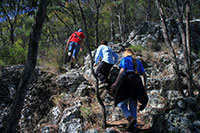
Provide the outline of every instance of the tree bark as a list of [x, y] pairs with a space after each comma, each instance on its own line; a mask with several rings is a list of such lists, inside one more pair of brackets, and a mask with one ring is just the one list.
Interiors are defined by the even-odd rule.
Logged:
[[98, 27], [99, 27], [98, 23], [99, 19], [99, 10], [101, 2], [101, 0], [97, 1], [98, 0], [95, 0], [96, 12], [96, 17], [95, 26], [95, 30], [96, 40], [95, 47], [98, 47], [99, 39], [99, 32]]
[[34, 71], [36, 64], [38, 49], [38, 45], [44, 21], [46, 17], [47, 8], [48, 2], [48, 0], [41, 0], [39, 4], [39, 8], [37, 13], [36, 16], [36, 21], [34, 26], [33, 27], [33, 31], [31, 35], [30, 34], [29, 47], [27, 61], [21, 78], [18, 86], [17, 89], [16, 97], [11, 109], [5, 128], [3, 129], [3, 133], [14, 133], [18, 124], [19, 120], [21, 117], [21, 110], [22, 110], [25, 97], [28, 90], [28, 87], [32, 79], [34, 72]]
[[173, 57], [174, 67], [176, 75], [176, 78], [178, 82], [178, 86], [177, 86], [179, 91], [180, 91], [183, 96], [185, 96], [183, 90], [181, 86], [181, 83], [180, 72], [178, 63], [175, 51], [171, 43], [171, 41], [168, 34], [168, 31], [165, 20], [165, 16], [163, 10], [161, 6], [161, 4], [160, 0], [156, 0], [156, 4], [159, 12], [159, 14], [161, 21], [163, 32], [163, 37], [164, 35], [165, 42], [170, 49], [171, 53], [172, 51]]
[[147, 12], [146, 21], [150, 21], [151, 19], [151, 9], [152, 1], [150, 0], [148, 0], [148, 7]]
[[96, 96], [99, 103], [102, 109], [103, 117], [103, 125], [102, 123], [103, 128], [106, 128], [107, 125], [106, 120], [106, 113], [105, 106], [103, 102], [100, 97], [98, 85], [98, 79], [94, 71], [93, 66], [94, 63], [93, 58], [92, 56], [90, 47], [88, 39], [87, 23], [86, 22], [85, 16], [80, 3], [80, 0], [77, 0], [81, 13], [83, 21], [85, 26], [86, 40], [87, 45], [86, 45], [88, 49], [91, 61], [91, 67], [92, 73], [96, 80], [96, 87], [95, 85], [96, 91]]
[[190, 25], [190, 20], [191, 6], [191, 2], [192, 1], [188, 0], [186, 2], [186, 43], [187, 51], [186, 51], [188, 56], [186, 57], [188, 62], [188, 68], [187, 66], [188, 70], [187, 74], [188, 72], [188, 76], [189, 84], [188, 82], [189, 92], [190, 96], [193, 96], [192, 90], [193, 78], [192, 70], [191, 67], [192, 69], [191, 58], [191, 40]]
[[111, 14], [110, 27], [110, 40], [113, 42], [115, 40], [114, 35], [114, 29], [113, 18], [113, 14], [111, 10]]
[[[193, 83], [192, 76], [191, 68], [190, 53], [190, 33], [189, 29], [190, 30], [189, 26], [190, 20], [189, 20], [190, 14], [190, 10], [189, 12], [190, 8], [188, 7], [186, 7], [186, 21], [187, 21], [189, 22], [186, 22], [186, 26], [184, 26], [183, 17], [182, 13], [181, 15], [181, 11], [180, 9], [178, 0], [174, 1], [176, 2], [176, 8], [178, 15], [179, 24], [179, 28], [181, 33], [182, 43], [183, 43], [184, 55], [184, 59], [185, 65], [186, 75], [188, 82], [187, 81], [188, 92], [190, 96], [193, 96], [192, 89], [192, 81]], [[186, 5], [189, 6], [189, 1], [187, 0]]]
[[121, 42], [124, 43], [124, 39], [122, 34], [123, 34], [121, 20], [121, 15], [120, 12], [118, 16], [117, 14], [118, 20], [119, 29], [121, 40]]
[[127, 23], [126, 19], [127, 9], [127, 1], [125, 0], [123, 0], [123, 18], [122, 16], [123, 20], [123, 26], [122, 33], [123, 43], [124, 43], [127, 37]]

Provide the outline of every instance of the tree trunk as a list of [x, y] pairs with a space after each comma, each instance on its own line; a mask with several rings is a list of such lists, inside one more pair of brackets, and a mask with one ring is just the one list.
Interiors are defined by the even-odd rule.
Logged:
[[192, 69], [191, 58], [191, 40], [190, 25], [190, 18], [191, 6], [191, 2], [192, 1], [188, 0], [186, 2], [186, 43], [187, 51], [186, 51], [188, 56], [186, 57], [188, 62], [188, 68], [187, 66], [188, 70], [187, 74], [188, 72], [188, 76], [189, 84], [188, 82], [189, 92], [190, 96], [193, 96], [192, 90], [193, 78], [192, 70], [191, 67]]
[[44, 21], [46, 17], [47, 7], [48, 0], [41, 0], [40, 2], [38, 11], [36, 17], [36, 22], [33, 28], [33, 31], [31, 35], [30, 36], [29, 44], [29, 48], [27, 60], [23, 74], [21, 78], [18, 86], [17, 89], [16, 97], [11, 109], [5, 128], [3, 129], [3, 133], [14, 133], [18, 124], [19, 120], [21, 117], [21, 110], [22, 110], [25, 97], [28, 90], [28, 87], [30, 83], [32, 80], [33, 74], [36, 64], [38, 48], [38, 45]]
[[170, 49], [173, 55], [173, 59], [175, 72], [176, 74], [176, 78], [178, 82], [178, 86], [177, 86], [179, 91], [180, 91], [183, 96], [184, 96], [184, 94], [183, 90], [181, 86], [181, 83], [180, 72], [178, 63], [175, 51], [171, 43], [171, 41], [168, 34], [168, 30], [166, 25], [165, 18], [163, 10], [161, 6], [161, 4], [160, 0], [156, 0], [156, 4], [159, 12], [159, 15], [160, 17], [163, 30], [163, 37], [164, 35], [165, 42]]
[[96, 29], [95, 27], [95, 32], [96, 40], [95, 47], [98, 47], [99, 39], [99, 33], [98, 35], [99, 32], [98, 27], [99, 27], [98, 23], [99, 19], [99, 10], [101, 2], [101, 0], [99, 0], [97, 3], [97, 0], [95, 0], [96, 12], [96, 18], [95, 25]]
[[91, 52], [89, 43], [88, 38], [87, 24], [85, 18], [85, 16], [80, 3], [80, 0], [77, 0], [81, 13], [83, 21], [84, 21], [85, 29], [86, 37], [86, 41], [87, 45], [86, 45], [88, 49], [91, 61], [91, 67], [92, 73], [96, 80], [96, 87], [95, 85], [96, 91], [96, 96], [99, 103], [102, 109], [103, 117], [103, 125], [102, 123], [103, 128], [106, 128], [107, 124], [106, 123], [106, 113], [105, 106], [103, 102], [100, 97], [98, 85], [98, 79], [94, 71], [93, 67], [94, 61], [93, 63], [93, 58]]
[[123, 18], [122, 16], [123, 20], [123, 27], [122, 25], [123, 29], [122, 27], [122, 32], [123, 44], [125, 42], [127, 34], [127, 25], [126, 16], [127, 10], [127, 6], [126, 2], [127, 4], [126, 0], [122, 0], [124, 1], [123, 4]]
[[122, 34], [123, 34], [121, 22], [121, 17], [120, 12], [118, 16], [117, 14], [118, 20], [119, 29], [121, 40], [121, 42], [124, 43], [124, 39]]
[[148, 7], [147, 12], [146, 21], [150, 21], [151, 19], [151, 7], [152, 1], [150, 0], [148, 0]]
[[12, 46], [14, 43], [14, 25], [13, 24], [9, 25], [11, 26], [10, 31], [10, 40]]
[[[187, 83], [188, 91], [190, 96], [193, 96], [192, 89], [192, 74], [191, 70], [190, 55], [189, 56], [190, 52], [189, 52], [190, 50], [190, 37], [189, 20], [190, 22], [189, 17], [190, 13], [189, 9], [186, 8], [186, 17], [187, 15], [186, 21], [189, 21], [187, 22], [186, 23], [186, 28], [185, 28], [183, 20], [183, 15], [182, 15], [180, 10], [179, 8], [179, 4], [177, 0], [175, 1], [176, 3], [176, 9], [178, 13], [179, 27], [181, 34], [182, 41], [184, 50], [184, 60], [185, 64], [186, 76], [188, 81]], [[189, 4], [187, 0], [187, 5]]]

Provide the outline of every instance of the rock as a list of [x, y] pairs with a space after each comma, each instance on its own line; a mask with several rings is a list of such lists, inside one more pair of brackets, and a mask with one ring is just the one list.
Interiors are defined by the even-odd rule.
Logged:
[[64, 111], [61, 119], [58, 125], [59, 125], [59, 127], [58, 132], [61, 133], [79, 133], [83, 131], [82, 119], [81, 119], [79, 107], [75, 106], [70, 108], [65, 109], [65, 111]]
[[56, 80], [56, 81], [60, 87], [62, 87], [65, 91], [66, 92], [70, 91], [68, 92], [72, 93], [75, 92], [77, 87], [81, 84], [84, 80], [82, 73], [79, 71], [75, 70], [73, 71], [67, 72], [64, 74], [58, 76]]
[[98, 133], [100, 132], [96, 129], [90, 129], [85, 132], [86, 133]]
[[119, 132], [113, 129], [109, 128], [107, 128], [105, 132], [104, 130], [104, 133], [119, 133]]

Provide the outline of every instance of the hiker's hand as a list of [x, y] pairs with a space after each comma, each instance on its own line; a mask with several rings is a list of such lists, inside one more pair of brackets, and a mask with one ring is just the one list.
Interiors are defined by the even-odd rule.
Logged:
[[94, 62], [93, 67], [96, 67], [98, 65], [95, 63]]
[[83, 51], [83, 47], [81, 45], [80, 49], [81, 53]]

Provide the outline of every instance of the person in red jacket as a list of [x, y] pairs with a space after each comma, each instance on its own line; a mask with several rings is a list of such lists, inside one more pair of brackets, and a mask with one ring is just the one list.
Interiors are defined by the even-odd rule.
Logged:
[[[75, 60], [77, 60], [77, 57], [80, 49], [81, 52], [83, 49], [85, 36], [82, 30], [83, 29], [78, 29], [80, 30], [76, 31], [73, 33], [72, 34], [68, 40], [66, 47], [66, 52], [68, 49], [68, 53], [67, 62], [70, 62], [71, 60], [71, 68], [75, 67], [74, 66]], [[72, 61], [71, 59], [72, 57]]]

